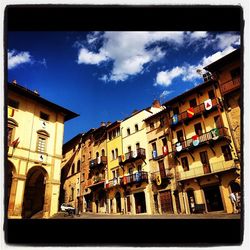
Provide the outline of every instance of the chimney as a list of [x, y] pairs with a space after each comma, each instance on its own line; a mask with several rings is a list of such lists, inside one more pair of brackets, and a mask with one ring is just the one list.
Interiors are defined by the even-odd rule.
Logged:
[[160, 108], [161, 106], [160, 102], [158, 100], [154, 100], [152, 104], [153, 107], [156, 108]]
[[106, 123], [105, 122], [101, 122], [101, 127], [104, 126], [106, 126]]

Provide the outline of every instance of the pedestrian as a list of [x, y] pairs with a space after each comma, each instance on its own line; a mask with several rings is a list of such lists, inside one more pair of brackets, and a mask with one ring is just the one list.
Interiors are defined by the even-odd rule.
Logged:
[[236, 205], [237, 207], [237, 202], [235, 194], [232, 192], [231, 194], [230, 192], [229, 198], [232, 204], [233, 208], [233, 213], [238, 213], [237, 209]]

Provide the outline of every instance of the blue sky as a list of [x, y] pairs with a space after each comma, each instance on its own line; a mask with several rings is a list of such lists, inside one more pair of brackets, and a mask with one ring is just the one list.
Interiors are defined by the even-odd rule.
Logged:
[[240, 34], [236, 32], [208, 32], [204, 31], [188, 32], [176, 32], [9, 32], [7, 37], [8, 61], [8, 81], [16, 80], [19, 84], [32, 90], [38, 90], [41, 96], [81, 115], [65, 123], [64, 143], [77, 134], [99, 126], [101, 121], [113, 121], [125, 118], [134, 110], [149, 107], [155, 98], [162, 103], [184, 92], [202, 82], [202, 78], [196, 71], [227, 54], [240, 46]]

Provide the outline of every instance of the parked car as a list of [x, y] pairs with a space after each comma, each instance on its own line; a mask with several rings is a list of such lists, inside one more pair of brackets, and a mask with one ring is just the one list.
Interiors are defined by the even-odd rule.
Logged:
[[70, 215], [76, 214], [75, 213], [75, 209], [71, 204], [63, 203], [61, 206], [61, 211], [66, 212]]

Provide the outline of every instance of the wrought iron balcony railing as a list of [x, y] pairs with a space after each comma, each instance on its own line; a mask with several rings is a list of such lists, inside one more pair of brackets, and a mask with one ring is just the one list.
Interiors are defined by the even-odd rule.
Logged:
[[107, 163], [107, 157], [105, 156], [101, 156], [97, 157], [97, 158], [90, 161], [89, 164], [90, 168], [91, 168], [102, 165], [106, 165]]
[[180, 142], [176, 142], [175, 144], [172, 144], [172, 151], [175, 152], [180, 152], [185, 150], [194, 149], [194, 148], [209, 142], [210, 141], [215, 141], [222, 138], [230, 138], [228, 132], [228, 128], [224, 127], [220, 128], [216, 128], [206, 133], [202, 134], [198, 136], [193, 136], [193, 137]]
[[188, 171], [179, 171], [176, 176], [176, 179], [179, 181], [187, 179], [191, 179], [194, 178], [199, 177], [210, 174], [217, 173], [228, 170], [233, 169], [237, 169], [237, 168], [233, 160], [231, 160], [229, 164], [229, 162], [222, 161], [214, 163], [210, 163], [206, 165], [201, 165], [197, 167], [189, 169]]
[[223, 82], [220, 86], [221, 92], [223, 95], [228, 93], [240, 87], [241, 83], [240, 78], [236, 78], [234, 79], [233, 79], [224, 83]]
[[120, 165], [123, 165], [127, 163], [132, 162], [139, 159], [145, 159], [146, 157], [146, 150], [143, 148], [138, 148], [137, 150], [133, 151], [131, 151], [127, 153], [124, 155], [119, 156], [118, 159]]
[[143, 171], [139, 171], [137, 172], [126, 176], [122, 176], [120, 180], [120, 185], [125, 185], [137, 183], [147, 182], [148, 180], [148, 172]]
[[159, 177], [159, 174], [162, 180], [167, 179], [172, 179], [174, 177], [173, 174], [174, 173], [171, 173], [169, 169], [165, 169], [161, 171], [156, 171], [152, 173], [151, 174], [151, 181], [155, 181], [158, 175]]
[[[210, 110], [212, 110], [215, 108], [221, 108], [221, 104], [219, 99], [217, 98], [215, 98], [211, 100], [212, 107], [208, 110], [205, 107], [205, 103], [203, 103], [193, 108], [193, 116], [189, 116], [188, 114], [188, 110], [187, 110], [176, 115], [171, 117], [169, 123], [171, 126], [172, 127], [173, 127], [181, 122], [183, 122], [189, 120], [190, 120], [201, 114]], [[177, 117], [177, 119], [174, 118]]]

